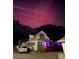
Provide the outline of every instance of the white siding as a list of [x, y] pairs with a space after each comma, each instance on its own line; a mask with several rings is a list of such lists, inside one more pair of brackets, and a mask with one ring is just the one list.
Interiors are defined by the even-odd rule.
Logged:
[[33, 45], [33, 48], [36, 52], [38, 49], [38, 41], [37, 40], [32, 42], [36, 44]]

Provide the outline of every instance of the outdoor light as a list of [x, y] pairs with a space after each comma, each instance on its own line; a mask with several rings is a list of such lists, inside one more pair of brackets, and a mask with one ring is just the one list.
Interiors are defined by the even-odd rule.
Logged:
[[60, 42], [56, 42], [54, 43], [58, 46], [62, 46], [62, 43]]

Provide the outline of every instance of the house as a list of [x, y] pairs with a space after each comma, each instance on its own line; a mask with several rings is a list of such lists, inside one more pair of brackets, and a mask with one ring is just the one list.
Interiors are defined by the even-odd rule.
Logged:
[[29, 40], [26, 42], [28, 47], [33, 51], [35, 51], [42, 52], [46, 50], [44, 49], [48, 49], [46, 48], [53, 45], [52, 39], [51, 41], [50, 39], [46, 34], [44, 31], [41, 31], [39, 32], [34, 35], [29, 35]]
[[62, 38], [56, 42], [60, 42], [62, 46], [64, 52], [65, 54], [65, 37]]

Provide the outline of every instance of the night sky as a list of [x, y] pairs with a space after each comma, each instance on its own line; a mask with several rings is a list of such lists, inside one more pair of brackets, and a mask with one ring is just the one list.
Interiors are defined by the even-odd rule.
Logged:
[[15, 20], [19, 20], [19, 21], [21, 24], [35, 28], [46, 24], [58, 25], [63, 26], [65, 25], [65, 1], [63, 0], [14, 0], [13, 3], [13, 18], [14, 16]]

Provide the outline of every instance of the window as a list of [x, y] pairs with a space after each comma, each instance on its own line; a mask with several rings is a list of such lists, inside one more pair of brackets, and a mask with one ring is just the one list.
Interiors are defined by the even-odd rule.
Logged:
[[35, 45], [35, 43], [32, 44]]

